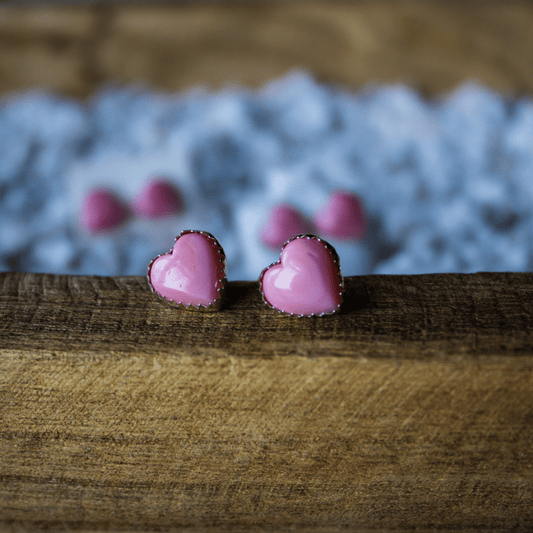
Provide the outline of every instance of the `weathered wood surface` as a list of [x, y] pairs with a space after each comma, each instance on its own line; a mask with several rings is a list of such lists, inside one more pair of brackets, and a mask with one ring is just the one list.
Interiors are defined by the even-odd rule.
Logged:
[[429, 94], [447, 92], [466, 80], [477, 80], [499, 91], [533, 93], [533, 3], [523, 0], [481, 1], [477, 0], [305, 1], [271, 2], [190, 2], [162, 5], [108, 5], [28, 7], [0, 6], [0, 93], [43, 86], [77, 97], [89, 96], [104, 83], [111, 81], [142, 84], [172, 91], [199, 85], [215, 88], [235, 83], [255, 88], [296, 68], [306, 68], [321, 80], [354, 88], [373, 83], [409, 83]]
[[262, 304], [256, 283], [230, 282], [225, 306], [219, 313], [199, 314], [172, 309], [153, 297], [143, 277], [104, 278], [0, 273], [0, 526], [7, 530], [176, 531], [503, 530], [531, 531], [533, 524], [533, 273], [438, 274], [422, 276], [365, 276], [346, 279], [346, 300], [341, 314], [323, 318], [300, 319], [279, 315]]

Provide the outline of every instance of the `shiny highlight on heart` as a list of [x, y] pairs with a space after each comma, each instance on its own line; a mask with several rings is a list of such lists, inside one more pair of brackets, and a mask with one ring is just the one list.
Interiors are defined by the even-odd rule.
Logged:
[[307, 234], [303, 234], [295, 237], [286, 242], [282, 250], [279, 261], [264, 269], [259, 279], [260, 287], [264, 302], [270, 307], [286, 314], [301, 316], [321, 316], [337, 312], [340, 308], [343, 297], [343, 282], [338, 254], [330, 244], [316, 236]]

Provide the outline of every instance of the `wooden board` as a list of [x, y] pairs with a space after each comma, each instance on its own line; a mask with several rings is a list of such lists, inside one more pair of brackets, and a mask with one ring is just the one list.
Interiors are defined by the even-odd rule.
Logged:
[[125, 5], [121, 3], [78, 6], [20, 7], [0, 6], [0, 93], [45, 86], [65, 96], [87, 97], [104, 84], [111, 81], [142, 84], [153, 88], [174, 91], [201, 85], [213, 88], [234, 84], [257, 87], [296, 68], [307, 69], [320, 80], [354, 89], [373, 83], [408, 83], [428, 94], [438, 94], [449, 91], [467, 80], [476, 80], [503, 93], [533, 92], [533, 3], [521, 0], [484, 2], [476, 0], [294, 1], [251, 2], [190, 2], [162, 5]]
[[305, 319], [280, 315], [263, 304], [254, 282], [230, 282], [225, 306], [219, 313], [201, 314], [172, 309], [153, 297], [143, 277], [102, 278], [0, 273], [0, 524], [5, 530], [162, 531], [303, 531], [427, 530], [442, 531], [532, 530], [533, 526], [533, 273], [440, 274], [420, 276], [367, 276], [346, 278], [346, 298], [340, 315]]

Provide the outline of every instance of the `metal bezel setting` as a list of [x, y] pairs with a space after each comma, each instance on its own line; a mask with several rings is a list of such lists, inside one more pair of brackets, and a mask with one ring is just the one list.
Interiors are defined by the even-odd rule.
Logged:
[[[313, 234], [300, 234], [291, 238], [284, 243], [281, 250], [279, 260], [264, 268], [261, 273], [259, 279], [259, 287], [263, 302], [270, 308], [283, 315], [295, 316], [300, 318], [303, 317], [321, 317], [336, 314], [340, 309], [343, 302], [344, 286], [344, 282], [341, 271], [339, 256], [333, 246], [323, 239]], [[263, 278], [267, 270], [276, 265], [281, 264], [281, 257], [286, 246], [292, 241], [304, 238], [317, 240], [323, 243], [325, 247], [331, 255], [337, 270], [338, 279], [340, 280], [339, 284], [341, 300], [336, 309], [330, 313], [310, 314], [299, 314], [286, 312], [273, 306], [266, 300], [263, 289]]]
[[218, 296], [214, 303], [207, 306], [200, 304], [200, 306], [188, 305], [168, 299], [156, 291], [153, 286], [150, 277], [151, 269], [154, 262], [160, 257], [164, 255], [172, 255], [174, 246], [165, 254], [160, 254], [153, 259], [148, 266], [147, 277], [151, 292], [155, 294], [160, 300], [174, 308], [198, 312], [215, 312], [220, 309], [223, 299], [227, 283], [226, 264], [226, 257], [223, 249], [219, 242], [213, 235], [208, 232], [199, 230], [184, 230], [175, 238], [174, 245], [184, 235], [194, 233], [204, 235], [212, 241], [220, 255], [220, 260], [222, 264], [222, 271], [221, 286], [218, 290]]

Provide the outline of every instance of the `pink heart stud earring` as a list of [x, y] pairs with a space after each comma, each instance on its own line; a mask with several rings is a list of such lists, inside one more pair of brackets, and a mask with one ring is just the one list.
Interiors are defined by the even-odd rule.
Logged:
[[118, 196], [108, 189], [102, 188], [97, 188], [90, 191], [86, 196], [83, 203], [80, 216], [80, 220], [83, 227], [90, 233], [94, 234], [108, 231], [122, 224], [129, 216], [128, 209], [124, 202], [121, 201]]
[[145, 218], [156, 219], [170, 216], [179, 213], [182, 209], [182, 202], [177, 189], [171, 182], [161, 178], [156, 178], [149, 183], [139, 194], [133, 201], [133, 210], [138, 217]]
[[166, 254], [156, 257], [150, 264], [148, 268], [148, 281], [153, 292], [170, 304], [179, 308], [196, 311], [215, 311], [219, 309], [222, 302], [225, 285], [227, 281], [224, 251], [216, 238], [209, 233], [203, 231], [185, 230], [176, 239], [173, 248]]
[[285, 243], [282, 249], [279, 261], [264, 269], [259, 278], [260, 289], [264, 302], [270, 307], [286, 314], [301, 316], [321, 316], [337, 312], [340, 308], [343, 297], [343, 279], [341, 274], [339, 258], [335, 250], [330, 244], [316, 236], [308, 234], [302, 234], [292, 238]]
[[340, 190], [332, 192], [325, 205], [313, 217], [314, 224], [320, 233], [332, 238], [342, 240], [363, 240], [367, 231], [367, 220], [362, 201], [358, 196], [347, 191]]
[[311, 229], [310, 224], [296, 208], [287, 204], [279, 204], [271, 210], [269, 218], [261, 234], [261, 239], [264, 244], [270, 248], [279, 249], [287, 240], [296, 235], [306, 233]]

